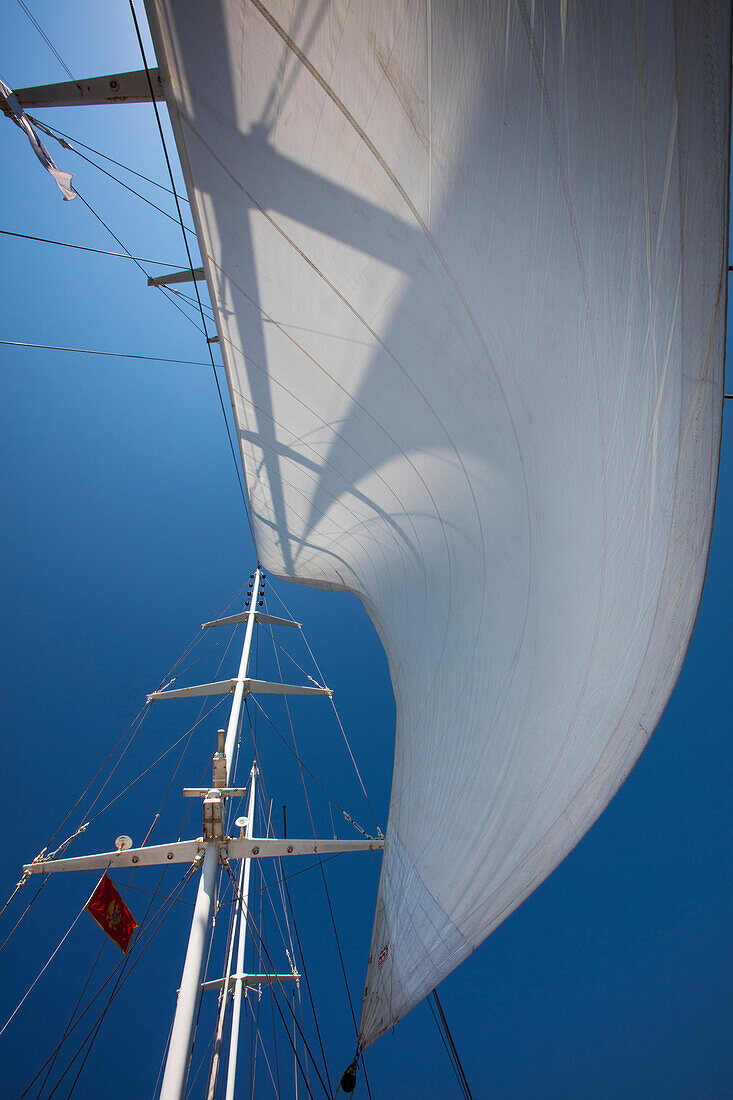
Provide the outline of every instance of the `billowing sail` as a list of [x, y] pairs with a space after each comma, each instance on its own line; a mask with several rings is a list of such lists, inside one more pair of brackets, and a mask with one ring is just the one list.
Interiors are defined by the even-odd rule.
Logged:
[[392, 1025], [462, 960], [541, 883], [602, 812], [641, 752], [673, 689], [695, 620], [708, 552], [719, 454], [726, 275], [730, 47], [728, 2], [518, 0], [307, 0], [147, 0], [215, 308], [261, 561], [279, 576], [356, 593], [364, 602], [386, 649], [398, 709], [393, 788], [360, 1031], [363, 1047]]

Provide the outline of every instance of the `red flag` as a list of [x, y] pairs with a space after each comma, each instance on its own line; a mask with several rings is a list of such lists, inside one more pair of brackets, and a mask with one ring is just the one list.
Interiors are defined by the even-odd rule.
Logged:
[[85, 907], [104, 932], [119, 946], [124, 953], [128, 951], [133, 934], [138, 925], [132, 914], [125, 904], [116, 887], [105, 872]]

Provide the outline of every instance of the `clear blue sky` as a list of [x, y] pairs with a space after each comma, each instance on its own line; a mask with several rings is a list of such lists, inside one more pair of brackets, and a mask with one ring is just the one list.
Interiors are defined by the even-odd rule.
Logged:
[[[235, 595], [255, 563], [210, 367], [2, 347], [2, 544], [4, 835], [0, 863], [3, 903], [26, 862], [44, 845], [152, 690], [204, 621]], [[730, 1042], [733, 971], [730, 665], [732, 489], [731, 408], [726, 408], [716, 522], [701, 613], [678, 685], [648, 749], [609, 809], [563, 865], [441, 988], [441, 996], [475, 1097], [677, 1100], [733, 1096], [733, 1046]], [[130, 262], [1, 236], [4, 273], [0, 328], [3, 339], [206, 362], [203, 337]], [[339, 707], [381, 824], [386, 821], [393, 748], [393, 704], [384, 655], [363, 610], [353, 598], [275, 586], [305, 630]], [[151, 1096], [175, 1001], [192, 894], [186, 891], [112, 1004], [78, 1082], [76, 1096]], [[7, 1096], [19, 1095], [57, 1042], [103, 941], [85, 913], [0, 1040], [0, 1075]], [[4, 229], [116, 251], [119, 247], [81, 201], [65, 203], [15, 127], [0, 117]], [[31, 9], [75, 76], [84, 77], [140, 67], [127, 4], [33, 1]], [[319, 875], [314, 869], [294, 878], [291, 889], [332, 1076], [339, 1076], [354, 1051], [353, 1031]], [[440, 1098], [459, 1094], [430, 1012], [423, 1004], [366, 1054], [373, 1097]], [[95, 878], [71, 875], [50, 880], [2, 955], [1, 1027], [86, 900]], [[78, 190], [135, 255], [185, 267], [180, 230], [173, 222], [49, 139], [57, 164], [74, 171]], [[141, 106], [49, 110], [43, 120], [162, 183], [168, 182], [151, 107]], [[356, 1009], [360, 1000], [378, 876], [370, 856], [341, 857], [325, 867]], [[326, 702], [307, 700], [295, 708], [300, 749], [319, 781], [367, 828], [371, 822]], [[76, 852], [107, 849], [122, 831], [142, 841], [169, 783], [171, 753], [74, 843]], [[18, 4], [5, 5], [0, 75], [13, 88], [65, 79], [63, 69]], [[169, 747], [196, 718], [195, 704], [166, 704], [150, 714], [102, 798], [100, 807]], [[309, 824], [292, 759], [261, 719], [256, 732], [277, 830], [286, 801], [290, 833], [308, 835]], [[216, 719], [198, 729], [152, 836], [162, 842], [179, 831], [185, 810], [179, 787], [199, 784], [212, 751]], [[126, 896], [141, 920], [158, 874], [138, 872]], [[171, 198], [107, 163], [108, 169], [174, 215]], [[93, 991], [119, 961], [117, 948], [105, 942], [88, 989]], [[36, 890], [31, 883], [0, 918], [1, 943]], [[332, 832], [327, 801], [310, 785], [317, 828]], [[215, 675], [219, 649], [185, 675], [189, 683]], [[270, 920], [269, 948], [287, 969], [276, 927]], [[274, 1095], [260, 1056], [257, 1096]], [[284, 1057], [283, 1095], [292, 1095], [292, 1058]], [[79, 1061], [54, 1095], [68, 1095]], [[307, 653], [282, 639], [306, 670]], [[162, 891], [172, 891], [178, 873], [169, 869]], [[279, 730], [288, 730], [285, 713], [271, 712]], [[268, 995], [259, 1008], [272, 1033]], [[67, 1063], [58, 1060], [43, 1096]], [[263, 645], [260, 669], [271, 672]]]

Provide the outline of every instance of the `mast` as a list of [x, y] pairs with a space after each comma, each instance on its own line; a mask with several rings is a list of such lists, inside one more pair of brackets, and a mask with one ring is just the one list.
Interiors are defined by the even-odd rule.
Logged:
[[[200, 992], [206, 937], [209, 924], [218, 863], [219, 847], [212, 842], [207, 845], [201, 867], [201, 873], [175, 1014], [160, 1096], [160, 1100], [179, 1100], [184, 1094], [197, 1000]], [[225, 788], [229, 786], [237, 734], [249, 662], [261, 577], [261, 572], [258, 566], [253, 577], [252, 595], [242, 651], [223, 749], [220, 742], [217, 755], [224, 760], [214, 760], [214, 780], [218, 765], [223, 774]], [[253, 775], [249, 806], [253, 805], [254, 781]], [[222, 1004], [226, 1004], [227, 992], [225, 988]], [[248, 814], [248, 831], [252, 815]]]
[[[241, 861], [231, 932], [230, 947], [219, 1009], [212, 1061], [206, 1100], [214, 1100], [220, 1060], [225, 1018], [229, 994], [233, 948], [237, 938], [237, 929], [239, 920], [239, 942], [234, 983], [234, 1001], [230, 1039], [230, 1048], [227, 1081], [227, 1100], [233, 1095], [236, 1072], [236, 1062], [240, 1015], [244, 957], [244, 947], [248, 914], [249, 887], [251, 860], [247, 858]], [[257, 766], [253, 764], [250, 774], [250, 789], [244, 834], [247, 839], [252, 838], [255, 809]]]
[[[210, 1094], [215, 1087], [229, 988], [234, 992], [226, 1097], [233, 1100], [242, 994], [245, 987], [299, 980], [300, 975], [292, 964], [290, 974], [243, 973], [251, 860], [258, 859], [384, 849], [384, 837], [360, 839], [282, 839], [254, 836], [254, 814], [258, 768], [252, 765], [246, 830], [237, 838], [225, 834], [224, 804], [228, 797], [245, 797], [248, 788], [229, 786], [234, 779], [233, 764], [243, 701], [247, 694], [333, 696], [330, 688], [255, 680], [248, 675], [254, 624], [259, 623], [300, 629], [301, 624], [259, 611], [264, 578], [259, 568], [251, 576], [251, 584], [244, 612], [203, 624], [203, 628], [247, 623], [237, 678], [153, 692], [147, 698], [151, 701], [230, 694], [233, 698], [227, 729], [218, 731], [217, 749], [212, 758], [212, 787], [183, 788], [183, 796], [203, 799], [203, 835], [194, 839], [68, 858], [40, 857], [23, 867], [25, 875], [75, 871], [185, 864], [199, 871], [199, 882], [159, 1100], [182, 1100], [185, 1090], [198, 997], [207, 990], [223, 989], [219, 1015], [216, 1065], [210, 1080]], [[234, 860], [241, 860], [238, 894], [224, 976], [202, 983], [201, 979], [214, 902], [219, 865], [229, 868]], [[232, 949], [238, 929], [236, 969], [232, 974]]]

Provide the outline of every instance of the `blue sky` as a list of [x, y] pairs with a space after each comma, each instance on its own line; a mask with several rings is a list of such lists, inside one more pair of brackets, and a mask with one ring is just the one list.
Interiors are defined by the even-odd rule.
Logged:
[[[5, 902], [24, 863], [42, 848], [138, 710], [205, 620], [233, 598], [255, 564], [211, 367], [0, 346], [2, 378], [2, 549], [4, 826], [0, 873]], [[603, 817], [549, 880], [441, 988], [441, 997], [475, 1097], [692, 1098], [733, 1096], [731, 903], [730, 542], [733, 519], [730, 406], [725, 411], [717, 513], [701, 613], [678, 685], [647, 751]], [[207, 362], [203, 338], [130, 261], [5, 237], [0, 333], [3, 339]], [[384, 654], [364, 612], [355, 599], [277, 584], [267, 590], [276, 614], [275, 590], [301, 622], [336, 700], [381, 825], [386, 821], [393, 748], [394, 710]], [[175, 998], [193, 893], [189, 887], [116, 997], [79, 1079], [76, 1095], [152, 1096]], [[20, 1094], [59, 1039], [100, 948], [87, 996], [110, 974], [120, 955], [84, 914], [0, 1040], [0, 1073], [8, 1096]], [[113, 250], [119, 246], [82, 202], [65, 203], [15, 127], [2, 118], [3, 229]], [[332, 1077], [339, 1075], [353, 1052], [353, 1031], [319, 873], [312, 869], [292, 880], [292, 893]], [[127, 5], [35, 2], [31, 9], [73, 73], [81, 77], [139, 68], [139, 56]], [[459, 1094], [431, 1015], [423, 1004], [366, 1054], [373, 1096], [441, 1097]], [[72, 170], [80, 193], [135, 255], [183, 267], [185, 256], [178, 226], [80, 158], [48, 141], [58, 165]], [[94, 877], [68, 875], [48, 882], [3, 953], [2, 1026], [87, 899]], [[168, 182], [151, 107], [141, 106], [48, 110], [43, 120], [159, 182]], [[367, 855], [336, 859], [325, 868], [357, 1012], [370, 935], [378, 870]], [[294, 707], [301, 753], [325, 788], [367, 828], [371, 822], [328, 705], [308, 699]], [[104, 850], [122, 831], [141, 841], [169, 784], [172, 752], [99, 818], [72, 850]], [[63, 69], [18, 4], [7, 4], [0, 55], [0, 76], [13, 88], [65, 79]], [[161, 704], [148, 717], [97, 807], [115, 795], [183, 734], [199, 713], [193, 704]], [[287, 802], [289, 832], [308, 835], [309, 823], [292, 758], [261, 717], [256, 732], [277, 830]], [[162, 841], [178, 833], [186, 809], [178, 789], [202, 780], [218, 720], [199, 726], [152, 835]], [[158, 875], [139, 872], [126, 896], [140, 920]], [[107, 163], [107, 169], [174, 215], [171, 197]], [[0, 918], [1, 943], [35, 892], [31, 883]], [[316, 826], [331, 835], [328, 801], [310, 784]], [[221, 645], [186, 675], [194, 681], [215, 675]], [[274, 1095], [260, 1057], [257, 1096]], [[308, 654], [285, 637], [282, 642], [309, 673]], [[274, 671], [263, 638], [258, 666], [265, 677]], [[286, 964], [274, 922], [269, 947]], [[60, 1057], [42, 1095], [47, 1095], [66, 1064]], [[283, 1055], [283, 1082], [292, 1081], [292, 1056]], [[79, 1061], [54, 1095], [67, 1095]], [[273, 722], [285, 732], [287, 715], [273, 711]]]

